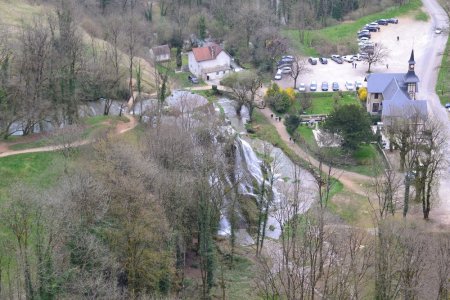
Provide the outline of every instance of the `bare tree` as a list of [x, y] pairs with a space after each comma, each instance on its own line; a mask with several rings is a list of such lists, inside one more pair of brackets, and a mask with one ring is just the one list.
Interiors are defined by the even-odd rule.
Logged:
[[418, 154], [416, 158], [417, 160], [415, 164], [415, 184], [416, 200], [422, 203], [422, 208], [424, 219], [428, 219], [432, 207], [432, 203], [435, 196], [434, 192], [437, 180], [442, 170], [448, 163], [444, 152], [447, 142], [446, 143], [445, 125], [435, 120], [429, 119], [425, 124], [420, 133], [420, 143], [418, 146]]
[[293, 88], [295, 89], [297, 86], [297, 80], [300, 75], [303, 75], [310, 71], [308, 67], [307, 66], [307, 60], [303, 58], [301, 59], [297, 57], [295, 57], [294, 61], [291, 68], [292, 70], [290, 74], [291, 77], [293, 78], [294, 82]]
[[364, 63], [368, 64], [368, 70], [367, 72], [371, 73], [371, 66], [374, 65], [378, 64], [382, 64], [385, 60], [388, 57], [389, 53], [388, 49], [383, 45], [381, 43], [377, 43], [373, 48], [373, 49], [368, 50], [367, 54], [368, 54], [366, 59], [364, 59]]
[[242, 106], [247, 106], [249, 113], [250, 123], [252, 119], [252, 115], [255, 105], [256, 95], [258, 90], [261, 86], [262, 82], [258, 75], [251, 72], [246, 71], [231, 74], [222, 80], [222, 84], [230, 88], [233, 95], [237, 102], [236, 109], [236, 113], [240, 114]]

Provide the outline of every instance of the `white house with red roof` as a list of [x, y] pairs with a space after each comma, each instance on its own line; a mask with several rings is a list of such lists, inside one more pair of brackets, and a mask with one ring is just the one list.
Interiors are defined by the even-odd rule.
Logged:
[[200, 48], [193, 48], [192, 51], [188, 53], [189, 69], [191, 73], [204, 80], [208, 80], [219, 79], [231, 71], [231, 59], [230, 55], [223, 50], [219, 45], [212, 43]]

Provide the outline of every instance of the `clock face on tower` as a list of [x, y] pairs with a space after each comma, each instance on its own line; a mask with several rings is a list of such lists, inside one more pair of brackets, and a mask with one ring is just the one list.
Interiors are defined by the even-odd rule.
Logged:
[[409, 70], [413, 70], [414, 68], [414, 64], [410, 64], [409, 66]]

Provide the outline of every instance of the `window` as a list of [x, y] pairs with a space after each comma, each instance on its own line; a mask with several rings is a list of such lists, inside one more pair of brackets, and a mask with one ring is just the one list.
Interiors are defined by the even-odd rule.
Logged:
[[378, 112], [380, 107], [380, 104], [378, 103], [373, 103], [372, 108], [372, 112]]
[[216, 71], [216, 75], [219, 75], [220, 74], [219, 70], [217, 73]]
[[374, 99], [378, 99], [379, 95], [380, 94], [376, 93], [374, 95]]

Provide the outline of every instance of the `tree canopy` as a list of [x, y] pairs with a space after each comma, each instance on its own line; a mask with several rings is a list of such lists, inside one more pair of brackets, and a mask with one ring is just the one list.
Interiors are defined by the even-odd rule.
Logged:
[[326, 120], [324, 126], [325, 130], [333, 134], [335, 133], [340, 135], [343, 140], [342, 147], [348, 150], [355, 150], [362, 142], [369, 142], [372, 138], [372, 133], [370, 128], [371, 122], [367, 113], [362, 106], [355, 104], [336, 106], [329, 116]]

